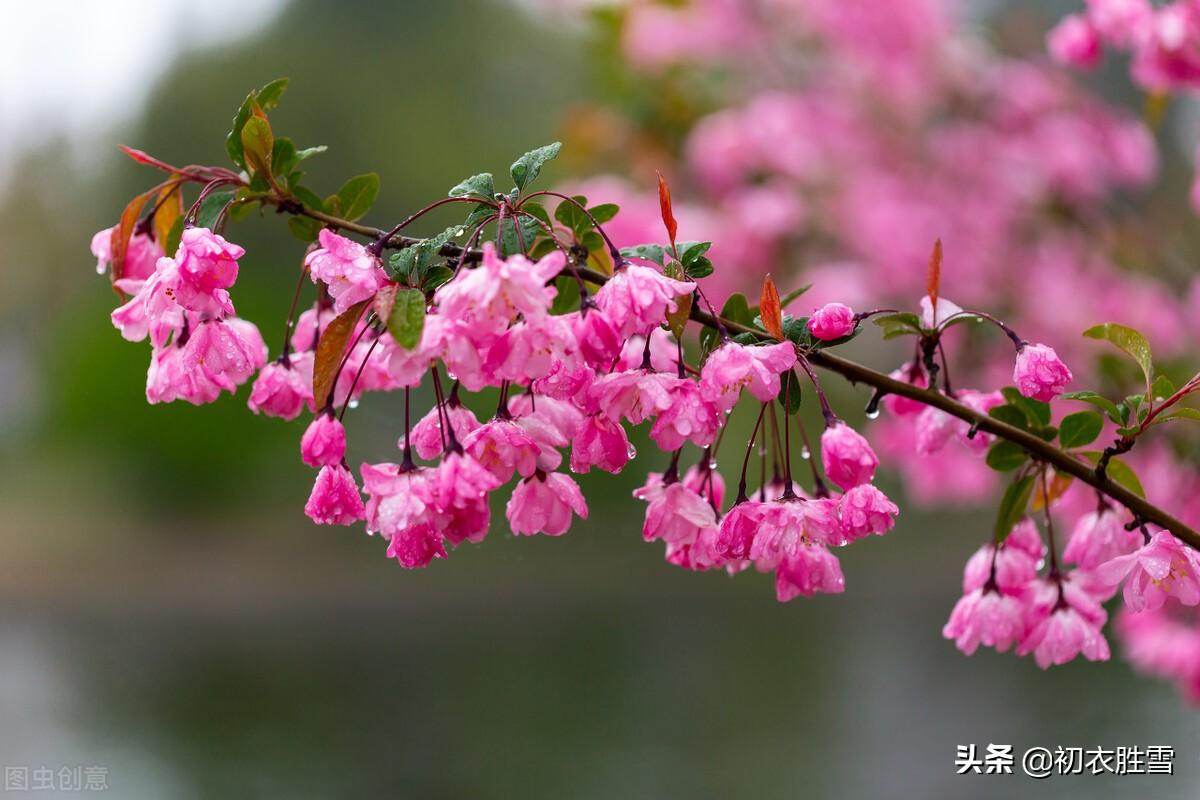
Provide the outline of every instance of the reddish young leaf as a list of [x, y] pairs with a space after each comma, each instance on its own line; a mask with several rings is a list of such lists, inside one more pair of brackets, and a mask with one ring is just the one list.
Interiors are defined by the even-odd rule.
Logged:
[[370, 304], [371, 300], [364, 300], [351, 307], [332, 321], [321, 335], [316, 351], [313, 374], [313, 393], [315, 404], [318, 410], [324, 408], [331, 394], [342, 360], [355, 327], [365, 308]]
[[760, 315], [764, 329], [774, 337], [780, 340], [784, 338], [782, 326], [781, 303], [777, 288], [769, 274], [764, 280], [760, 298]]
[[929, 297], [934, 318], [936, 321], [936, 310], [940, 284], [940, 276], [942, 261], [942, 245], [939, 237], [935, 242], [930, 257], [927, 275], [927, 293]]
[[151, 166], [170, 173], [179, 173], [178, 169], [149, 155], [143, 151], [124, 145], [118, 145], [119, 149], [137, 163]]
[[[154, 213], [153, 226], [155, 240], [165, 250], [172, 229], [176, 222], [183, 214], [183, 194], [180, 190], [180, 183], [173, 182], [163, 187], [156, 198], [157, 208]], [[173, 255], [171, 252], [165, 255]]]
[[[118, 225], [112, 231], [111, 247], [112, 259], [110, 265], [110, 278], [114, 285], [123, 275], [123, 265], [129, 242], [132, 237], [140, 215], [148, 200], [163, 188], [160, 185], [138, 195], [131, 200], [121, 214]], [[113, 288], [121, 298], [125, 297], [123, 293], [118, 289]]]
[[671, 197], [669, 187], [662, 174], [658, 172], [658, 187], [661, 216], [668, 233], [672, 250], [678, 260], [678, 255], [675, 245], [677, 230], [677, 222], [673, 215]]

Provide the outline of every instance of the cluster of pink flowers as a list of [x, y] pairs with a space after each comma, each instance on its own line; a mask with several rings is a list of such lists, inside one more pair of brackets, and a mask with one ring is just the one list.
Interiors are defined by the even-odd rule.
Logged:
[[[256, 326], [236, 316], [228, 290], [236, 281], [242, 248], [203, 228], [185, 229], [174, 257], [162, 256], [160, 247], [143, 233], [132, 238], [117, 287], [133, 296], [112, 313], [112, 323], [128, 341], [151, 340], [152, 350], [145, 395], [151, 404], [181, 399], [194, 404], [213, 402], [222, 391], [232, 392], [265, 364], [266, 348]], [[93, 238], [92, 251], [102, 263], [111, 260], [111, 231], [102, 231]]]

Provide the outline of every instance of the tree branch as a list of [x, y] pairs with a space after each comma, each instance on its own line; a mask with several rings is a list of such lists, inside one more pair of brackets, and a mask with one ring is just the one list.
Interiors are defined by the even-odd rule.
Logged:
[[[908, 398], [939, 409], [970, 424], [974, 427], [1020, 446], [1035, 460], [1054, 466], [1057, 471], [1070, 475], [1091, 486], [1124, 506], [1138, 519], [1161, 526], [1192, 547], [1200, 551], [1200, 533], [1169, 513], [1096, 470], [1089, 464], [1033, 434], [975, 410], [943, 394], [902, 381], [824, 350], [813, 350], [802, 353], [814, 365], [841, 375], [852, 383], [862, 383], [891, 394]], [[352, 222], [310, 209], [293, 200], [268, 197], [262, 201], [278, 206], [280, 212], [308, 216], [332, 227], [375, 239], [385, 235], [386, 231]], [[691, 319], [710, 328], [754, 335], [765, 341], [776, 341], [764, 331], [720, 317], [692, 306]], [[417, 244], [422, 239], [395, 235], [386, 240], [385, 247], [401, 249]], [[607, 281], [609, 277], [585, 266], [576, 270], [583, 279], [599, 285]], [[448, 243], [438, 251], [441, 256], [457, 259], [464, 256], [464, 248]], [[465, 260], [472, 263], [482, 258], [482, 251], [470, 250], [465, 253]]]

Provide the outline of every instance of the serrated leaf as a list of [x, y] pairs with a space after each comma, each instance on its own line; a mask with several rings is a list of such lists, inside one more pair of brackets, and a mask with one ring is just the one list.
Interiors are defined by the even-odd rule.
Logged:
[[591, 222], [578, 206], [586, 206], [587, 198], [581, 195], [577, 195], [572, 198], [574, 202], [563, 200], [555, 207], [554, 218], [566, 227], [572, 230], [577, 236], [592, 227]]
[[452, 226], [437, 234], [407, 247], [403, 248], [392, 254], [385, 269], [391, 279], [420, 285], [425, 272], [433, 263], [443, 246], [448, 243], [463, 231], [462, 226]]
[[715, 271], [711, 261], [706, 257], [702, 256], [693, 260], [686, 265], [685, 270], [687, 277], [694, 279], [700, 279], [709, 276]]
[[1065, 449], [1070, 449], [1083, 446], [1092, 442], [1099, 436], [1103, 428], [1103, 419], [1099, 413], [1092, 411], [1081, 411], [1065, 416], [1059, 426], [1059, 438], [1061, 446]]
[[1063, 399], [1077, 400], [1091, 404], [1104, 411], [1111, 421], [1117, 424], [1122, 424], [1123, 421], [1117, 405], [1110, 400], [1095, 392], [1089, 391], [1081, 391], [1067, 393], [1062, 395]]
[[321, 334], [316, 351], [313, 370], [313, 395], [316, 408], [320, 410], [327, 405], [343, 356], [347, 349], [350, 338], [364, 310], [371, 301], [363, 300], [348, 309], [332, 321]]
[[881, 329], [883, 339], [890, 339], [905, 335], [917, 335], [921, 333], [920, 318], [913, 312], [899, 312], [872, 318], [873, 323]]
[[561, 149], [561, 142], [554, 142], [525, 153], [510, 166], [510, 174], [517, 189], [523, 190], [537, 178], [543, 166], [549, 161], [556, 157]]
[[370, 208], [378, 196], [380, 184], [378, 175], [374, 173], [366, 173], [347, 180], [338, 191], [337, 195], [342, 207], [341, 216], [346, 219], [352, 221], [362, 217]]
[[1017, 469], [1028, 460], [1028, 455], [1025, 450], [1013, 443], [1006, 440], [999, 440], [992, 444], [987, 451], [986, 462], [989, 467], [998, 471], [1009, 471]]
[[443, 265], [435, 265], [426, 270], [423, 276], [421, 288], [427, 293], [431, 293], [451, 279], [454, 275], [454, 271], [450, 268]]
[[515, 220], [511, 217], [507, 217], [503, 220], [500, 251], [502, 255], [507, 256], [522, 254], [534, 243], [541, 229], [536, 220], [525, 217], [519, 217]]
[[492, 173], [481, 173], [465, 179], [456, 185], [448, 192], [448, 196], [455, 197], [459, 196], [480, 198], [489, 201], [495, 201], [495, 191]]
[[272, 110], [278, 106], [280, 99], [287, 87], [289, 82], [289, 78], [283, 77], [274, 80], [268, 83], [256, 92], [256, 100], [260, 106], [264, 111], [268, 111]]
[[677, 248], [680, 254], [679, 259], [685, 267], [693, 261], [705, 255], [712, 246], [712, 242], [704, 241], [687, 241], [677, 243]]
[[527, 202], [521, 205], [521, 211], [532, 215], [544, 224], [548, 229], [553, 230], [553, 224], [548, 212], [544, 206], [539, 203], [533, 202]]
[[1151, 385], [1153, 373], [1153, 360], [1150, 345], [1144, 335], [1135, 329], [1130, 327], [1111, 322], [1095, 326], [1084, 331], [1083, 335], [1089, 338], [1106, 340], [1133, 358], [1138, 364], [1144, 374], [1147, 386]]
[[661, 245], [653, 244], [641, 244], [635, 246], [625, 247], [620, 249], [621, 255], [627, 258], [635, 258], [654, 262], [660, 266], [664, 266], [665, 258], [665, 250]]
[[225, 207], [234, 197], [234, 190], [215, 191], [206, 196], [202, 202], [196, 214], [195, 222], [197, 227], [213, 229], [221, 213]]
[[1026, 475], [1015, 480], [1006, 488], [999, 505], [993, 532], [994, 542], [998, 545], [1004, 541], [1017, 523], [1024, 516], [1033, 489], [1035, 475]]
[[418, 289], [402, 289], [397, 290], [387, 321], [387, 327], [396, 343], [406, 350], [413, 350], [420, 344], [426, 313], [426, 301], [424, 293]]

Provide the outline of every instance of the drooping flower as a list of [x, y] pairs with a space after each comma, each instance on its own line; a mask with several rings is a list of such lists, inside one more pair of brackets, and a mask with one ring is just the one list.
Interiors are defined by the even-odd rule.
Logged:
[[210, 319], [199, 323], [191, 333], [183, 349], [183, 361], [185, 368], [226, 391], [233, 392], [265, 363], [267, 351], [256, 326], [244, 320], [231, 318], [227, 320]]
[[666, 484], [661, 474], [651, 473], [647, 478], [646, 484], [633, 492], [633, 496], [646, 501], [647, 506], [642, 535], [646, 541], [664, 540], [670, 544], [689, 545], [693, 543], [702, 529], [716, 528], [717, 520], [713, 507], [704, 497], [678, 479]]
[[725, 493], [725, 484], [724, 480], [711, 461], [703, 460], [688, 469], [681, 480], [683, 484], [707, 499], [713, 507], [718, 509], [722, 506]]
[[596, 303], [607, 315], [623, 337], [646, 334], [664, 322], [667, 313], [678, 309], [677, 299], [691, 294], [695, 289], [695, 283], [674, 280], [651, 268], [633, 264], [627, 264], [616, 272], [597, 292]]
[[329, 294], [335, 301], [334, 310], [336, 314], [341, 314], [352, 306], [375, 295], [387, 279], [380, 260], [363, 246], [326, 228], [319, 231], [318, 238], [320, 246], [306, 257], [305, 262], [313, 282], [321, 281], [327, 285]]
[[636, 425], [656, 416], [670, 407], [672, 400], [671, 390], [681, 382], [692, 382], [669, 374], [638, 369], [632, 371], [611, 373], [597, 378], [590, 388], [588, 400], [591, 410], [600, 412], [616, 423], [623, 418]]
[[452, 452], [444, 457], [442, 461], [428, 476], [428, 483], [435, 512], [437, 528], [456, 546], [463, 541], [479, 542], [486, 536], [490, 521], [490, 511], [488, 503], [488, 493], [498, 487], [502, 482], [466, 453]]
[[510, 412], [515, 415], [517, 424], [525, 430], [539, 447], [538, 468], [546, 472], [553, 472], [561, 465], [562, 457], [560, 449], [568, 446], [579, 433], [584, 423], [584, 415], [577, 407], [567, 402], [548, 397], [534, 398], [533, 394], [525, 393], [509, 401]]
[[967, 592], [956, 604], [943, 630], [944, 637], [955, 641], [956, 647], [966, 655], [972, 655], [980, 644], [994, 648], [999, 652], [1005, 652], [1025, 636], [1024, 611], [1017, 597], [1001, 593], [993, 588], [981, 587]]
[[346, 437], [343, 423], [330, 411], [317, 414], [306, 430], [301, 439], [301, 456], [304, 463], [313, 467], [331, 466], [341, 463], [344, 458], [346, 446]]
[[442, 534], [434, 525], [428, 522], [421, 522], [409, 527], [398, 530], [391, 536], [386, 553], [387, 557], [396, 559], [401, 566], [407, 569], [425, 568], [435, 559], [443, 559], [447, 557]]
[[520, 535], [531, 535], [542, 533], [552, 536], [560, 536], [569, 529], [572, 519], [572, 511], [582, 519], [588, 519], [588, 509], [580, 489], [573, 479], [562, 473], [546, 473], [539, 470], [515, 487], [506, 507], [506, 515], [513, 532]]
[[483, 255], [480, 265], [473, 269], [461, 269], [454, 278], [436, 291], [436, 299], [440, 312], [447, 319], [463, 323], [475, 338], [500, 335], [519, 314], [528, 320], [546, 315], [556, 293], [555, 288], [546, 285], [565, 266], [565, 256], [557, 250], [534, 263], [519, 255], [502, 258], [490, 241], [483, 245]]
[[516, 470], [523, 477], [530, 477], [537, 468], [537, 462], [541, 449], [527, 431], [512, 420], [496, 418], [482, 425], [463, 438], [462, 447], [476, 462], [487, 470], [501, 483], [507, 482]]
[[1072, 379], [1072, 373], [1059, 358], [1053, 348], [1043, 344], [1022, 345], [1017, 353], [1013, 375], [1014, 382], [1022, 395], [1044, 402], [1048, 402], [1063, 392], [1066, 386]]
[[706, 447], [712, 443], [721, 425], [721, 416], [708, 401], [697, 382], [685, 378], [676, 379], [669, 384], [665, 401], [665, 408], [661, 408], [649, 434], [661, 450], [669, 452], [679, 449], [687, 441], [699, 447]]
[[833, 302], [827, 304], [814, 312], [809, 319], [807, 326], [811, 334], [818, 339], [829, 341], [837, 339], [850, 335], [854, 330], [856, 323], [853, 309], [845, 304]]
[[[887, 394], [883, 400], [883, 404], [890, 413], [897, 416], [911, 415], [920, 413], [929, 407], [920, 401], [893, 394]], [[928, 384], [928, 377], [921, 363], [917, 361], [905, 365], [891, 372], [889, 377], [908, 383], [920, 388], [926, 388]]]
[[863, 483], [850, 489], [838, 500], [838, 514], [841, 536], [845, 542], [851, 542], [870, 534], [881, 535], [892, 529], [894, 525], [894, 518], [899, 512], [898, 506], [887, 498], [880, 490], [871, 484]]
[[238, 275], [238, 260], [245, 252], [243, 248], [204, 228], [186, 228], [182, 233], [179, 247], [174, 257], [179, 279], [173, 287], [174, 299], [183, 308], [195, 312], [223, 316], [235, 313], [227, 290], [235, 283]]
[[1138, 549], [1144, 541], [1141, 533], [1136, 530], [1127, 530], [1122, 516], [1113, 508], [1107, 507], [1100, 510], [1086, 513], [1077, 521], [1062, 555], [1065, 562], [1077, 564], [1082, 569], [1094, 569], [1116, 557], [1126, 555]]
[[1099, 579], [1114, 586], [1124, 579], [1124, 598], [1127, 606], [1134, 612], [1159, 609], [1168, 597], [1175, 597], [1181, 604], [1190, 606], [1200, 604], [1200, 555], [1167, 531], [1159, 531], [1141, 548], [1127, 555], [1118, 556], [1096, 568], [1096, 574]]
[[587, 417], [572, 443], [570, 467], [573, 472], [588, 473], [593, 465], [612, 474], [619, 473], [636, 454], [634, 447], [629, 441], [627, 434], [620, 422], [611, 420], [602, 414], [596, 413]]
[[[120, 279], [117, 286], [130, 293], [136, 292], [137, 284], [146, 279], [154, 272], [157, 260], [164, 255], [162, 247], [147, 233], [135, 232], [127, 243]], [[104, 274], [112, 260], [112, 238], [116, 227], [100, 230], [92, 237], [90, 250], [97, 259], [97, 274]]]
[[264, 366], [259, 372], [254, 382], [248, 402], [248, 407], [256, 414], [262, 414], [287, 420], [295, 419], [306, 406], [311, 409], [313, 401], [311, 385], [311, 362], [307, 362], [310, 369], [306, 375], [299, 370], [300, 363], [274, 361]]
[[878, 458], [865, 438], [845, 423], [839, 422], [826, 428], [821, 438], [822, 461], [827, 477], [842, 489], [847, 490], [861, 484], [870, 482], [879, 463]]
[[344, 465], [323, 466], [318, 474], [312, 491], [305, 507], [305, 514], [317, 524], [349, 525], [365, 518], [365, 509], [354, 478]]
[[774, 399], [779, 395], [781, 384], [780, 374], [792, 368], [796, 362], [795, 347], [788, 342], [765, 346], [745, 346], [729, 341], [710, 354], [702, 369], [700, 387], [704, 398], [720, 412], [728, 411], [734, 407], [743, 388], [747, 388], [760, 402], [767, 402]]
[[[448, 401], [442, 408], [440, 413], [436, 404], [423, 418], [413, 425], [410, 433], [413, 449], [421, 459], [432, 459], [442, 452], [449, 443], [443, 430], [442, 413], [448, 418], [450, 427], [459, 442], [481, 425], [472, 411], [456, 401]], [[403, 448], [404, 442], [402, 438], [398, 445]]]
[[748, 559], [765, 513], [767, 504], [754, 501], [743, 501], [734, 505], [720, 521], [717, 543], [717, 550], [726, 558], [733, 560], [741, 560]]
[[786, 602], [798, 596], [810, 597], [817, 593], [842, 593], [845, 588], [845, 580], [838, 559], [824, 545], [800, 539], [788, 548], [776, 568], [776, 594], [779, 602]]
[[403, 530], [427, 524], [431, 520], [430, 507], [432, 502], [428, 471], [421, 469], [404, 469], [393, 463], [374, 464], [364, 463], [360, 467], [364, 491], [368, 497], [365, 507], [366, 528], [368, 533], [378, 533], [390, 540]]
[[1026, 621], [1027, 631], [1017, 650], [1018, 656], [1033, 653], [1037, 664], [1043, 669], [1068, 662], [1081, 654], [1090, 661], [1107, 661], [1110, 656], [1109, 646], [1101, 631], [1106, 615], [1099, 603], [1085, 591], [1065, 577], [1058, 581], [1043, 581], [1042, 586], [1032, 591], [1041, 596], [1026, 600]]
[[608, 368], [620, 353], [625, 340], [607, 314], [597, 306], [590, 303], [577, 311], [563, 316], [572, 327], [579, 354], [586, 363], [597, 369]]
[[1062, 19], [1047, 35], [1047, 44], [1050, 54], [1061, 63], [1078, 68], [1089, 69], [1095, 67], [1099, 62], [1101, 55], [1101, 45], [1098, 32], [1088, 17], [1082, 14], [1072, 14]]
[[1019, 521], [999, 547], [990, 542], [980, 547], [971, 557], [964, 568], [963, 589], [965, 594], [993, 583], [1002, 593], [1016, 595], [1021, 594], [1036, 577], [1044, 549], [1036, 525], [1031, 518], [1026, 517]]

